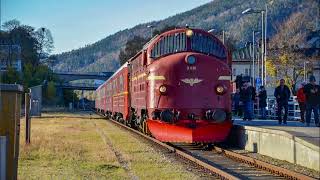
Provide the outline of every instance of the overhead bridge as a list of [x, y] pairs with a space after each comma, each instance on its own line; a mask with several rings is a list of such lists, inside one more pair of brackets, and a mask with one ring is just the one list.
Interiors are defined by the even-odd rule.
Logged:
[[102, 80], [106, 80], [110, 77], [111, 77], [114, 72], [110, 72], [94, 73], [89, 73], [85, 74], [74, 72], [55, 72], [54, 75], [55, 75], [61, 80], [64, 82], [75, 81], [73, 80], [89, 79]]
[[84, 83], [64, 83], [60, 84], [56, 84], [56, 87], [59, 88], [63, 89], [76, 90], [83, 90], [94, 91], [100, 86], [96, 85], [92, 85]]

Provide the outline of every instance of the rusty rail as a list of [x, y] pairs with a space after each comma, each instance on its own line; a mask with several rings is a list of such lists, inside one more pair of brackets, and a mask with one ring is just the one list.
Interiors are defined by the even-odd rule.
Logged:
[[145, 138], [146, 139], [151, 141], [162, 147], [163, 147], [180, 156], [208, 170], [222, 179], [238, 180], [240, 179], [224, 171], [209, 164], [204, 161], [197, 158], [172, 146], [171, 146], [153, 138], [142, 133], [125, 125], [118, 122], [114, 120], [109, 120], [118, 126], [125, 129], [137, 134]]
[[248, 164], [256, 167], [260, 169], [266, 170], [274, 174], [277, 174], [288, 179], [301, 180], [313, 180], [314, 178], [295, 172], [287, 169], [270, 164], [256, 159], [251, 157], [246, 156], [224, 149], [220, 147], [214, 146], [214, 150], [215, 150], [218, 152], [222, 153], [226, 156], [230, 158], [234, 159], [240, 162]]

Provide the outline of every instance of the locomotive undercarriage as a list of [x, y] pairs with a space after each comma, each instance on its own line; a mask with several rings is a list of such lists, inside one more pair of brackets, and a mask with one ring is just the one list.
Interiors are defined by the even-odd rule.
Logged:
[[125, 120], [122, 113], [116, 112], [113, 113], [109, 111], [105, 112], [107, 113], [100, 112], [101, 115], [102, 113], [105, 117], [110, 118], [128, 126], [132, 128], [136, 129], [145, 134], [148, 134], [149, 132], [147, 126], [146, 121], [148, 117], [147, 115], [147, 111], [145, 109], [141, 110], [141, 115], [139, 116], [135, 110], [134, 108], [131, 108], [129, 115], [128, 120]]

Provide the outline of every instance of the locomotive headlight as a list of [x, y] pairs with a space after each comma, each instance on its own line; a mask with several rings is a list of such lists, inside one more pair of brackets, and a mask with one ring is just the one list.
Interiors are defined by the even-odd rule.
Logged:
[[227, 89], [222, 85], [218, 85], [218, 87], [217, 85], [215, 90], [217, 94], [222, 95], [226, 92]]
[[194, 65], [196, 63], [196, 59], [195, 56], [191, 55], [189, 55], [186, 59], [186, 63], [190, 65]]
[[166, 94], [167, 90], [167, 87], [165, 85], [161, 85], [159, 89], [160, 94]]
[[193, 31], [191, 29], [187, 29], [186, 32], [186, 36], [191, 37], [193, 35]]

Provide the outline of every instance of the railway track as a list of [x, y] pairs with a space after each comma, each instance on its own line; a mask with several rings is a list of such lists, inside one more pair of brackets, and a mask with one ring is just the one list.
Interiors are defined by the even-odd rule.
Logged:
[[204, 147], [200, 145], [195, 144], [173, 143], [175, 144], [168, 143], [164, 143], [157, 140], [138, 131], [127, 126], [114, 120], [109, 120], [116, 125], [140, 136], [167, 149], [181, 157], [198, 165], [208, 170], [214, 174], [218, 177], [222, 179], [297, 179], [310, 180], [314, 178], [301, 174], [276, 166], [267, 163], [262, 161], [227, 150], [217, 146], [213, 146], [212, 150], [204, 150]]

